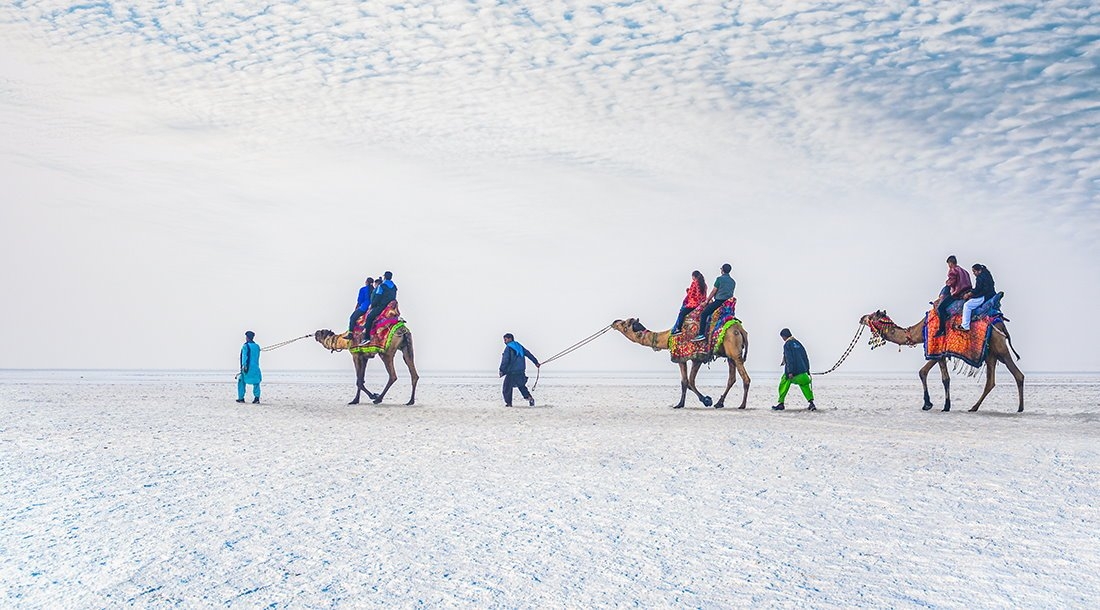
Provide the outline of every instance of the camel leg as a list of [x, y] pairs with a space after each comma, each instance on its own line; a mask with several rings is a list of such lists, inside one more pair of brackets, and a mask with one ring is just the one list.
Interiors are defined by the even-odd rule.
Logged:
[[688, 386], [704, 406], [711, 406], [712, 404], [711, 398], [702, 394], [697, 388], [696, 381], [697, 374], [701, 368], [701, 363], [693, 360], [688, 380]]
[[1006, 354], [1002, 360], [1014, 378], [1018, 387], [1019, 401], [1018, 412], [1023, 412], [1024, 408], [1024, 395], [1023, 391], [1024, 381], [1024, 375], [1017, 365], [1015, 363], [1010, 355]]
[[671, 407], [677, 409], [685, 407], [686, 394], [688, 386], [688, 375], [686, 362], [678, 363], [681, 377], [681, 394], [679, 402]]
[[416, 389], [419, 376], [416, 369], [414, 361], [414, 357], [411, 344], [404, 349], [402, 349], [402, 356], [411, 378], [412, 390], [410, 398], [406, 405], [407, 406], [411, 406], [415, 404]]
[[369, 395], [369, 391], [366, 391], [364, 384], [365, 377], [366, 359], [361, 357], [357, 354], [353, 354], [353, 363], [356, 375], [356, 393], [354, 398], [347, 404], [352, 405], [359, 405], [361, 393], [365, 392]]
[[995, 356], [991, 355], [987, 357], [986, 364], [987, 378], [984, 390], [975, 405], [968, 410], [972, 412], [977, 411], [986, 397], [995, 386], [995, 372], [997, 360]]
[[950, 386], [951, 380], [946, 358], [938, 360], [941, 373], [941, 377], [945, 391], [945, 401], [943, 411], [950, 411], [951, 404], [950, 393]]
[[747, 405], [747, 399], [749, 388], [751, 383], [751, 379], [741, 358], [735, 358], [734, 362], [742, 380], [743, 388], [743, 399], [738, 409], [745, 409]]
[[727, 385], [723, 393], [715, 405], [715, 408], [723, 408], [725, 399], [736, 380], [737, 370], [732, 358], [727, 358], [728, 369], [728, 374]]
[[378, 404], [382, 402], [383, 398], [390, 388], [395, 382], [397, 378], [394, 363], [394, 355], [383, 353], [381, 356], [388, 374], [388, 379], [387, 383], [382, 391], [373, 401], [374, 404]]
[[922, 410], [930, 410], [933, 406], [930, 396], [927, 381], [928, 374], [931, 368], [936, 365], [937, 361], [933, 360], [929, 360], [925, 364], [919, 371], [919, 376], [922, 382], [924, 401], [922, 408]]

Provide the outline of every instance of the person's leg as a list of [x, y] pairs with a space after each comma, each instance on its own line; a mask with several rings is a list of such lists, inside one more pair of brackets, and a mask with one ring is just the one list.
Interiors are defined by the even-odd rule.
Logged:
[[530, 401], [532, 397], [526, 385], [528, 378], [524, 375], [517, 375], [514, 383], [518, 388], [523, 398]]
[[238, 402], [243, 402], [246, 390], [244, 376], [242, 373], [238, 378]]
[[259, 400], [261, 394], [260, 383], [257, 383], [253, 385], [253, 393], [255, 400]]
[[512, 400], [513, 392], [512, 379], [511, 375], [505, 375], [503, 379], [502, 391], [502, 395], [506, 406], [512, 406]]
[[975, 297], [977, 298], [972, 298], [966, 301], [963, 308], [963, 318], [961, 327], [965, 330], [969, 330], [973, 313], [974, 311], [984, 303], [984, 297]]
[[783, 374], [780, 381], [779, 388], [778, 404], [780, 405], [784, 404], [786, 396], [787, 396], [792, 380], [787, 378], [786, 374]]
[[950, 305], [958, 299], [949, 295], [944, 297], [936, 308], [940, 323], [937, 331], [934, 335], [939, 336], [943, 336], [946, 332], [950, 321], [947, 312]]
[[357, 309], [350, 315], [348, 329], [349, 334], [353, 331], [355, 324], [360, 316], [367, 312], [365, 310]]
[[364, 324], [364, 332], [363, 336], [365, 340], [371, 336], [372, 327], [375, 321], [382, 312], [382, 307], [372, 307], [368, 312]]
[[721, 306], [721, 302], [716, 300], [707, 305], [701, 313], [700, 322], [700, 329], [697, 338], [701, 337], [705, 338], [707, 336], [709, 329], [710, 316]]
[[814, 395], [812, 389], [812, 381], [810, 375], [806, 373], [804, 373], [795, 377], [792, 382], [798, 385], [807, 401], [811, 403], [814, 401]]
[[672, 329], [672, 334], [676, 334], [680, 332], [683, 322], [687, 314], [691, 312], [693, 308], [689, 307], [681, 307], [675, 322]]

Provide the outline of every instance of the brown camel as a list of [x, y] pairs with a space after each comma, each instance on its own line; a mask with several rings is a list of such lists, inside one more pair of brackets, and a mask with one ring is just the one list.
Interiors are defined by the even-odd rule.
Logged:
[[[1002, 321], [994, 325], [994, 330], [991, 334], [985, 363], [986, 373], [986, 383], [983, 393], [969, 411], [976, 411], [995, 385], [995, 370], [998, 361], [1004, 363], [1015, 379], [1019, 393], [1018, 413], [1024, 411], [1024, 375], [1015, 363], [1013, 357], [1020, 358], [1012, 346], [1009, 332]], [[883, 309], [862, 317], [860, 323], [867, 326], [886, 341], [894, 344], [915, 346], [924, 344], [925, 320], [906, 328], [899, 327], [889, 318]], [[927, 380], [928, 374], [933, 366], [939, 365], [943, 384], [945, 389], [945, 401], [943, 411], [950, 411], [950, 376], [947, 365], [947, 358], [931, 359], [918, 371], [924, 390], [924, 401], [923, 410], [930, 410], [933, 406], [929, 393]]]
[[[725, 407], [724, 401], [735, 382], [738, 373], [742, 376], [744, 393], [739, 409], [746, 409], [748, 391], [751, 381], [744, 364], [748, 354], [748, 334], [741, 324], [735, 324], [725, 334], [721, 349], [717, 355], [727, 359], [729, 370], [727, 386], [718, 402], [714, 404], [715, 408]], [[656, 332], [647, 330], [635, 317], [624, 320], [615, 320], [611, 326], [632, 342], [649, 347], [657, 351], [668, 350], [671, 330]], [[712, 402], [711, 398], [702, 394], [696, 387], [696, 377], [702, 363], [698, 361], [691, 361], [690, 374], [686, 362], [679, 363], [681, 378], [681, 401], [672, 408], [684, 408], [687, 390], [690, 389], [705, 406], [711, 406]]]
[[[374, 394], [364, 387], [365, 370], [368, 362], [375, 353], [351, 352], [356, 373], [356, 395], [349, 405], [359, 404], [361, 393], [366, 393], [375, 405], [381, 403], [387, 392], [397, 379], [394, 362], [396, 352], [400, 351], [410, 374], [412, 390], [407, 406], [414, 405], [416, 389], [419, 376], [415, 367], [412, 334], [408, 327], [402, 326], [395, 331], [385, 351], [378, 352], [388, 373], [388, 382], [380, 394]], [[316, 330], [315, 339], [325, 347], [333, 351], [349, 349], [351, 345], [345, 334], [337, 334], [330, 330]]]

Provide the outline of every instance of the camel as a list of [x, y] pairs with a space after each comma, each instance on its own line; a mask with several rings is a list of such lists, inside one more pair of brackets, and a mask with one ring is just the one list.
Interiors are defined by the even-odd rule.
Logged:
[[[725, 406], [724, 400], [734, 384], [738, 373], [742, 376], [744, 393], [739, 409], [746, 409], [748, 391], [751, 381], [744, 364], [748, 354], [748, 334], [741, 324], [735, 324], [725, 334], [719, 356], [726, 358], [729, 369], [727, 386], [717, 403], [713, 403], [716, 409]], [[649, 347], [656, 351], [668, 350], [671, 329], [659, 332], [649, 331], [634, 317], [624, 320], [616, 320], [610, 325], [632, 342]], [[686, 362], [679, 363], [681, 378], [681, 400], [672, 408], [684, 408], [687, 390], [690, 389], [705, 406], [712, 406], [712, 398], [705, 396], [697, 389], [695, 381], [702, 362], [692, 360], [690, 374]]]
[[[1018, 412], [1024, 412], [1024, 375], [1013, 360], [1012, 355], [1019, 359], [1019, 355], [1011, 345], [1011, 338], [1003, 321], [994, 325], [994, 330], [991, 334], [985, 363], [986, 375], [986, 383], [983, 393], [969, 411], [976, 412], [995, 385], [995, 370], [998, 361], [1004, 363], [1015, 379], [1019, 394]], [[925, 320], [906, 328], [899, 327], [889, 318], [883, 309], [861, 317], [860, 323], [867, 326], [886, 341], [896, 344], [913, 346], [924, 344]], [[928, 374], [933, 366], [939, 365], [943, 384], [945, 389], [945, 401], [943, 411], [950, 411], [950, 376], [947, 365], [947, 358], [931, 359], [918, 371], [924, 390], [924, 399], [923, 410], [930, 410], [933, 406], [929, 393], [927, 380]]]
[[[387, 384], [379, 394], [374, 394], [364, 387], [365, 370], [368, 362], [375, 354], [374, 353], [352, 352], [353, 362], [355, 368], [357, 389], [355, 398], [347, 404], [352, 405], [359, 404], [361, 393], [366, 393], [375, 405], [381, 403], [387, 392], [397, 379], [394, 363], [396, 352], [400, 351], [410, 374], [412, 389], [410, 398], [406, 405], [411, 406], [415, 404], [415, 394], [419, 376], [415, 367], [412, 334], [407, 327], [401, 325], [394, 333], [386, 349], [378, 353], [384, 364], [389, 376]], [[333, 351], [348, 349], [352, 346], [346, 334], [339, 334], [327, 329], [315, 331], [315, 339], [325, 347]]]

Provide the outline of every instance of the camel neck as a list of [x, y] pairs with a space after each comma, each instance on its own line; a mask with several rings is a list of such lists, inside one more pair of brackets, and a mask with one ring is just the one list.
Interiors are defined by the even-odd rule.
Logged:
[[647, 330], [637, 333], [638, 343], [656, 350], [667, 350], [671, 331], [666, 331], [656, 332]]
[[889, 342], [901, 345], [918, 345], [924, 343], [923, 330], [924, 326], [924, 322], [922, 321], [908, 328], [904, 328], [897, 326], [889, 326], [881, 330], [880, 335]]

